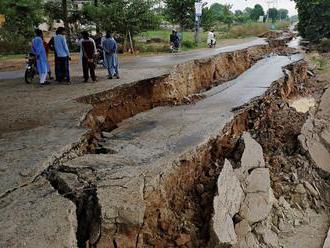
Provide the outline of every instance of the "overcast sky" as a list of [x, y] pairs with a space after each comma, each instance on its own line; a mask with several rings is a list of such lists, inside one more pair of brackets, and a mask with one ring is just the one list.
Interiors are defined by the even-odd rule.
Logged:
[[[217, 3], [224, 4], [228, 3], [233, 5], [233, 10], [237, 10], [238, 9], [243, 10], [247, 7], [254, 7], [255, 4], [259, 4], [263, 6], [265, 10], [268, 9], [268, 3], [267, 5], [268, 0], [206, 0], [204, 1], [210, 3], [208, 4]], [[289, 10], [289, 15], [295, 15], [297, 14], [297, 10], [295, 9], [295, 5], [294, 1], [288, 0], [276, 0], [277, 4], [277, 8], [284, 8]]]

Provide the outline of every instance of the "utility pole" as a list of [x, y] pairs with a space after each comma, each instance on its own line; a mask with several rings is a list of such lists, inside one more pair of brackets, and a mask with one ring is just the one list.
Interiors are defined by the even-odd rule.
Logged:
[[200, 22], [202, 14], [202, 10], [203, 6], [202, 2], [198, 2], [200, 1], [196, 2], [195, 3], [195, 42], [197, 46], [199, 42], [199, 36]]

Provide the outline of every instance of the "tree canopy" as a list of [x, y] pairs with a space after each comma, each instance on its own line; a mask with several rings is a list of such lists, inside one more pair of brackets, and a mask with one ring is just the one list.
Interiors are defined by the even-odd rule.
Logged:
[[274, 22], [278, 19], [278, 10], [275, 8], [270, 8], [268, 11], [268, 18], [272, 19], [273, 23]]
[[156, 25], [159, 24], [159, 20], [160, 20], [152, 9], [154, 1], [148, 0], [132, 0], [128, 1], [118, 0], [112, 0], [110, 1], [102, 1], [96, 7], [94, 4], [86, 5], [84, 6], [83, 13], [86, 19], [93, 23], [97, 25], [103, 30], [109, 30], [117, 32], [121, 34], [127, 34], [129, 31], [132, 35], [146, 30], [151, 29]]
[[330, 38], [330, 0], [295, 0], [297, 6], [299, 18], [299, 22], [298, 27], [300, 34], [304, 37], [312, 41], [318, 41], [323, 38]]
[[166, 0], [164, 1], [165, 5], [165, 12], [167, 17], [171, 22], [179, 24], [182, 28], [192, 28], [194, 24], [195, 12], [194, 3], [195, 5], [195, 0]]
[[258, 19], [259, 21], [260, 16], [264, 16], [265, 14], [263, 7], [259, 4], [256, 4], [252, 10], [251, 9], [250, 16], [251, 20], [257, 21]]
[[1, 35], [8, 39], [19, 39], [20, 37], [29, 38], [33, 35], [34, 28], [42, 21], [42, 7], [41, 0], [0, 0], [0, 13], [4, 14], [6, 19], [3, 28], [1, 28]]

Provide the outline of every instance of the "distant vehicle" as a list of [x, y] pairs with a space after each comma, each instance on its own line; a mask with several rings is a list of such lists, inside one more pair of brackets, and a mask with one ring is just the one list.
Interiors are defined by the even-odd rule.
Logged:
[[102, 47], [98, 47], [97, 49], [97, 53], [96, 58], [97, 56], [95, 63], [96, 61], [96, 65], [100, 65], [104, 66], [104, 55]]
[[34, 78], [37, 73], [36, 64], [36, 58], [35, 54], [31, 53], [29, 53], [26, 57], [26, 63], [25, 78], [25, 82], [28, 84], [32, 83], [32, 82]]
[[207, 43], [209, 48], [215, 48], [216, 46], [216, 36], [214, 32], [214, 30], [213, 30], [209, 32], [208, 35]]
[[179, 52], [180, 44], [180, 40], [181, 40], [177, 31], [173, 29], [171, 34], [170, 37], [170, 48], [172, 53], [176, 53]]
[[216, 46], [216, 40], [210, 40], [209, 44], [208, 42], [208, 47], [211, 48], [215, 48]]
[[170, 47], [172, 53], [178, 53], [180, 49], [180, 44], [179, 43], [175, 44], [176, 43], [171, 42]]

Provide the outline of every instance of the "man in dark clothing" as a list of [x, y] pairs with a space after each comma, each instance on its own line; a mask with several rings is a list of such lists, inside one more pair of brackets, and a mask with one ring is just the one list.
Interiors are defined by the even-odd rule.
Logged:
[[84, 82], [87, 82], [89, 78], [89, 71], [93, 82], [96, 82], [95, 67], [94, 59], [95, 57], [96, 52], [95, 43], [93, 40], [89, 39], [89, 35], [88, 32], [84, 31], [83, 33], [82, 31], [82, 39], [81, 43], [82, 49], [82, 64], [83, 68]]
[[[60, 81], [59, 77], [60, 73], [58, 57], [57, 58], [54, 42], [54, 35], [50, 40], [48, 44], [48, 46], [54, 53], [54, 58], [55, 62], [54, 60], [55, 74], [55, 80], [59, 82]], [[58, 31], [57, 30], [55, 35], [58, 35]]]
[[170, 42], [172, 46], [176, 49], [178, 49], [180, 44], [180, 39], [176, 31], [177, 30], [172, 30], [172, 34], [170, 36]]

